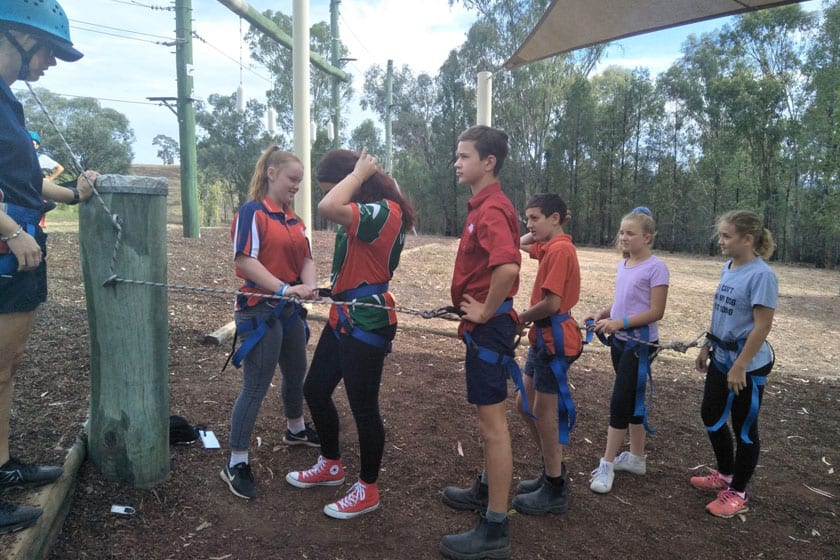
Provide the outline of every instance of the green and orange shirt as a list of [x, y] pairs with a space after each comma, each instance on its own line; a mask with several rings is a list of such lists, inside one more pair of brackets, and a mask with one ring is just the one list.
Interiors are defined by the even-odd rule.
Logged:
[[[389, 282], [398, 265], [405, 239], [405, 229], [402, 217], [402, 209], [396, 202], [386, 199], [370, 203], [351, 203], [353, 221], [349, 227], [339, 226], [336, 236], [331, 275], [331, 289], [333, 294], [339, 294], [358, 287]], [[336, 329], [338, 324], [338, 305], [342, 305], [345, 314], [349, 316], [355, 326], [368, 331], [398, 323], [395, 311], [369, 307], [355, 307], [342, 302], [331, 307], [329, 324]], [[370, 303], [394, 308], [395, 301], [390, 292], [357, 298], [357, 302]]]

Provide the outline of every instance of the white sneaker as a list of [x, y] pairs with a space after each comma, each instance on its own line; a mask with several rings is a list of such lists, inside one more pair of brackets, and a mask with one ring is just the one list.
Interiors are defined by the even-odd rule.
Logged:
[[627, 450], [614, 459], [614, 471], [619, 472], [623, 471], [638, 475], [642, 475], [646, 474], [646, 455], [640, 456], [634, 455]]
[[600, 461], [598, 468], [592, 471], [590, 481], [590, 489], [594, 492], [604, 494], [610, 492], [614, 478], [614, 463], [606, 461], [603, 457]]

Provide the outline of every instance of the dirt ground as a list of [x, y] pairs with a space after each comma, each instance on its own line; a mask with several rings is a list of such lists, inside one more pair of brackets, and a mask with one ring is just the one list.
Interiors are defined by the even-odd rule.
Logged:
[[[750, 489], [752, 512], [729, 521], [710, 517], [702, 508], [713, 497], [690, 488], [687, 478], [715, 464], [699, 415], [703, 377], [692, 369], [695, 352], [664, 351], [654, 365], [655, 395], [650, 421], [658, 431], [648, 443], [648, 474], [642, 478], [620, 472], [610, 495], [597, 495], [588, 490], [588, 478], [603, 450], [613, 374], [603, 347], [589, 346], [570, 372], [578, 415], [568, 459], [573, 489], [571, 508], [564, 516], [511, 517], [513, 558], [827, 559], [840, 557], [840, 431], [838, 353], [840, 303], [837, 272], [776, 266], [782, 295], [770, 339], [777, 351], [777, 366], [768, 382], [761, 421], [762, 456]], [[466, 530], [476, 522], [474, 514], [450, 510], [439, 500], [443, 486], [470, 484], [482, 460], [474, 409], [465, 402], [462, 343], [436, 332], [454, 332], [455, 323], [401, 316], [402, 326], [387, 362], [380, 396], [387, 434], [379, 511], [343, 522], [326, 517], [321, 508], [345, 492], [346, 487], [299, 490], [284, 482], [285, 472], [310, 466], [318, 453], [310, 448], [288, 448], [281, 443], [284, 420], [275, 389], [264, 402], [254, 434], [252, 462], [260, 497], [249, 503], [232, 495], [217, 475], [228, 453], [199, 447], [172, 448], [170, 479], [152, 489], [136, 489], [103, 480], [88, 461], [82, 467], [71, 511], [51, 555], [52, 559], [304, 559], [323, 560], [437, 558], [440, 535]], [[84, 293], [79, 270], [77, 234], [70, 232], [50, 234], [50, 297], [42, 311], [16, 386], [12, 423], [12, 452], [26, 459], [61, 463], [87, 417], [89, 358]], [[220, 370], [229, 348], [203, 345], [204, 335], [232, 319], [232, 298], [169, 292], [170, 411], [214, 430], [225, 448], [231, 406], [240, 386], [237, 369]], [[662, 254], [672, 273], [668, 307], [661, 328], [662, 341], [692, 341], [707, 324], [721, 261]], [[457, 239], [411, 237], [392, 286], [400, 305], [420, 310], [445, 306]], [[172, 283], [235, 289], [226, 228], [204, 229], [200, 239], [184, 239], [175, 228], [169, 230], [168, 275]], [[609, 250], [580, 249], [584, 294], [574, 313], [579, 317], [610, 302], [617, 256]], [[521, 420], [511, 411], [515, 479], [530, 478], [539, 471], [539, 455]], [[350, 474], [358, 470], [357, 439], [342, 387], [335, 394], [341, 414], [344, 460]], [[326, 276], [333, 245], [330, 232], [314, 232], [314, 244], [320, 275]], [[519, 307], [528, 300], [536, 264], [525, 258]], [[111, 504], [131, 505], [139, 512], [131, 518], [110, 514]], [[312, 350], [323, 323], [313, 320]], [[0, 536], [1, 551], [16, 537]]]

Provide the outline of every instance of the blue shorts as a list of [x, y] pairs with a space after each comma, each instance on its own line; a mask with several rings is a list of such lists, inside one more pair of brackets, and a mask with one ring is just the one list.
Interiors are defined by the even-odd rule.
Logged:
[[[491, 405], [504, 401], [507, 397], [509, 373], [505, 365], [488, 363], [478, 358], [475, 352], [468, 347], [466, 352], [465, 367], [468, 403], [479, 405]], [[510, 315], [499, 315], [492, 318], [485, 324], [476, 325], [471, 334], [475, 342], [479, 346], [503, 355], [513, 356], [513, 348], [516, 331], [516, 325]]]
[[535, 390], [542, 393], [555, 394], [559, 393], [558, 383], [550, 364], [550, 359], [546, 359], [545, 355], [535, 347], [531, 345], [528, 352], [523, 372], [523, 374], [533, 378], [533, 385]]
[[[47, 290], [46, 255], [47, 255], [46, 242], [47, 235], [40, 228], [36, 228], [35, 238], [42, 250], [42, 259], [40, 265], [35, 270], [19, 272], [15, 271], [8, 273], [4, 272], [0, 279], [0, 314], [4, 314], [24, 312], [30, 312], [36, 310], [40, 304], [46, 302]], [[9, 255], [3, 255], [3, 258], [9, 258]]]

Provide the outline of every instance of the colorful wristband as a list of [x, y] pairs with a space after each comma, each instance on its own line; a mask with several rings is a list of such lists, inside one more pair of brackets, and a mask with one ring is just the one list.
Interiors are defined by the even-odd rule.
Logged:
[[281, 288], [276, 293], [275, 291], [275, 295], [282, 296], [284, 296], [289, 287], [289, 284], [284, 283]]
[[629, 329], [630, 327], [629, 321], [627, 317], [625, 317], [621, 320], [623, 320], [623, 325], [624, 329]]

